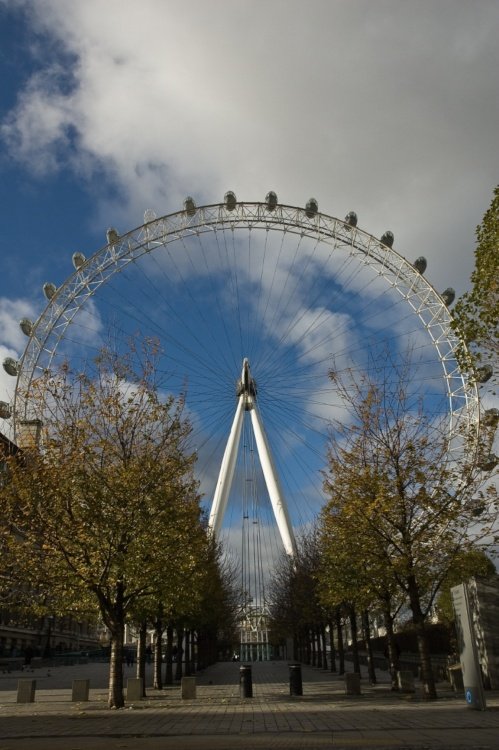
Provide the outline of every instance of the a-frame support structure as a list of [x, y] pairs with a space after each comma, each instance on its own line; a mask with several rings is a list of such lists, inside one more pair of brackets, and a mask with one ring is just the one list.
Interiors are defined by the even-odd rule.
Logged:
[[237, 385], [237, 408], [225, 450], [215, 491], [208, 526], [215, 535], [219, 534], [226, 508], [234, 474], [242, 427], [245, 413], [249, 412], [260, 462], [278, 528], [286, 553], [291, 556], [295, 554], [296, 546], [288, 511], [271, 455], [268, 442], [257, 406], [256, 399], [257, 391], [255, 382], [251, 376], [249, 363], [247, 357], [243, 361], [241, 378]]

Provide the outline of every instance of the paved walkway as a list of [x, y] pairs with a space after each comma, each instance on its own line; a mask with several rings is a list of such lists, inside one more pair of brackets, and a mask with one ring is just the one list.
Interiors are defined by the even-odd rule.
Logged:
[[[464, 747], [474, 750], [499, 750], [499, 692], [487, 693], [488, 711], [480, 712], [467, 708], [463, 697], [453, 694], [446, 683], [439, 683], [439, 700], [428, 704], [418, 694], [407, 696], [391, 693], [386, 673], [374, 688], [363, 679], [361, 696], [345, 696], [344, 679], [316, 668], [302, 667], [304, 696], [290, 697], [288, 663], [253, 663], [253, 698], [239, 698], [239, 663], [220, 663], [196, 675], [197, 698], [182, 701], [179, 686], [168, 687], [161, 691], [147, 690], [147, 698], [118, 711], [109, 710], [106, 705], [107, 664], [94, 664], [40, 669], [31, 674], [20, 673], [0, 674], [0, 750], [153, 750], [250, 750], [295, 748], [340, 750], [348, 748], [386, 750], [456, 750]], [[17, 704], [16, 699], [18, 678], [36, 678], [35, 703]], [[72, 680], [90, 678], [90, 701], [71, 703]], [[133, 669], [124, 667], [125, 677], [134, 675]]]

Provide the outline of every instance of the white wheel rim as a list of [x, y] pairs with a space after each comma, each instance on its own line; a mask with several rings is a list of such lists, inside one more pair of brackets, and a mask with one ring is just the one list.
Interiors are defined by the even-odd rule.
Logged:
[[[35, 412], [30, 396], [34, 380], [55, 365], [62, 343], [88, 303], [118, 273], [123, 274], [131, 264], [162, 249], [167, 251], [191, 242], [210, 242], [215, 236], [234, 237], [244, 234], [250, 241], [259, 233], [263, 236], [293, 237], [295, 243], [315, 243], [318, 253], [333, 259], [338, 255], [360, 273], [363, 267], [369, 271], [369, 278], [378, 277], [388, 294], [394, 294], [419, 322], [420, 332], [427, 336], [439, 368], [442, 387], [447, 407], [450, 452], [460, 449], [459, 435], [471, 428], [478, 437], [478, 396], [475, 382], [457, 367], [456, 353], [461, 341], [451, 327], [452, 316], [440, 296], [428, 281], [406, 259], [371, 235], [340, 220], [320, 213], [308, 217], [305, 209], [279, 205], [270, 211], [265, 203], [237, 203], [231, 211], [223, 203], [197, 208], [194, 214], [182, 211], [153, 220], [121, 236], [98, 251], [74, 272], [59, 288], [35, 324], [20, 364], [14, 408], [16, 432], [20, 430], [22, 422], [41, 416]], [[238, 375], [230, 367], [225, 377], [230, 384]], [[258, 371], [253, 372], [258, 383]]]

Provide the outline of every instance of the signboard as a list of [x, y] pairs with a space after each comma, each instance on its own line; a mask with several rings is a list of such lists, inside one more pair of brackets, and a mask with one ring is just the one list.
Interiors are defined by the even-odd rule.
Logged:
[[473, 629], [473, 621], [466, 584], [462, 584], [452, 588], [451, 593], [456, 622], [456, 627], [461, 666], [463, 678], [465, 700], [469, 707], [478, 710], [486, 710], [486, 703], [483, 688], [477, 649]]

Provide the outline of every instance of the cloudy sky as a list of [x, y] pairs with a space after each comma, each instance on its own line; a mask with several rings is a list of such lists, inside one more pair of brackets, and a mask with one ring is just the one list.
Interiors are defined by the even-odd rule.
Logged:
[[[450, 285], [460, 294], [467, 288], [473, 265], [474, 233], [499, 181], [499, 4], [494, 0], [274, 0], [86, 0], [0, 0], [0, 198], [0, 357], [21, 355], [26, 341], [17, 324], [24, 315], [36, 319], [44, 305], [41, 287], [46, 280], [59, 285], [71, 271], [71, 253], [81, 251], [88, 257], [105, 243], [105, 229], [114, 225], [124, 232], [142, 223], [144, 210], [151, 207], [159, 216], [180, 209], [186, 195], [192, 195], [198, 204], [219, 202], [229, 188], [242, 200], [261, 200], [274, 189], [282, 203], [301, 206], [313, 195], [324, 213], [342, 218], [352, 209], [358, 213], [360, 227], [378, 237], [388, 228], [395, 232], [395, 249], [411, 260], [422, 254], [428, 258], [427, 277], [439, 291]], [[11, 399], [14, 382], [1, 370], [0, 399]]]

